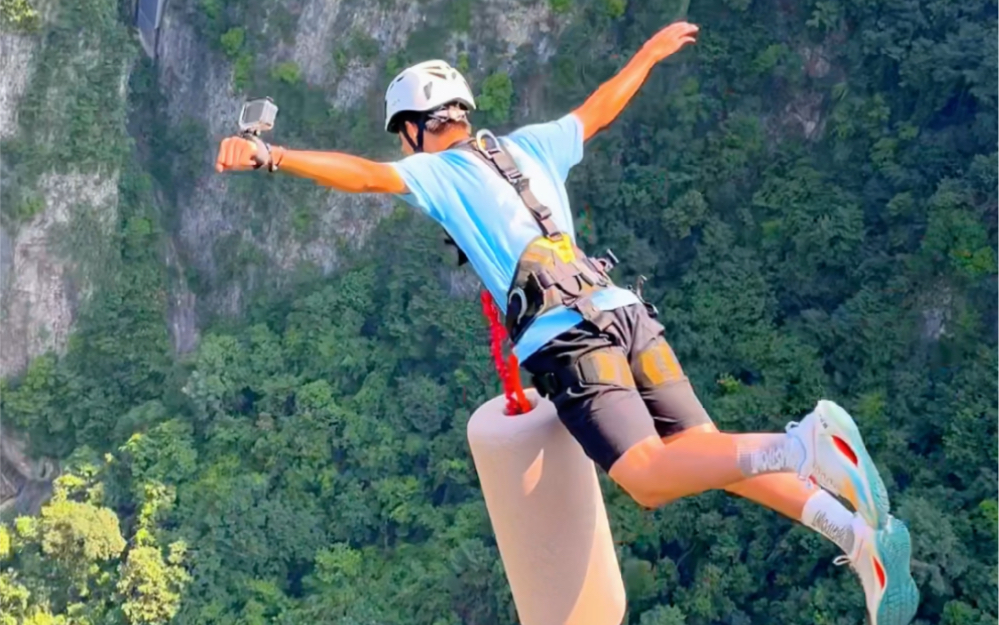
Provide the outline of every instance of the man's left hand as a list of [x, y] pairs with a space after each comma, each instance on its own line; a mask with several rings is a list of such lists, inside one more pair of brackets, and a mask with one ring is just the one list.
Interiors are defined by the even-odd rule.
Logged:
[[658, 62], [673, 54], [686, 45], [695, 42], [699, 27], [684, 21], [671, 24], [658, 32], [643, 45], [643, 49], [652, 55]]

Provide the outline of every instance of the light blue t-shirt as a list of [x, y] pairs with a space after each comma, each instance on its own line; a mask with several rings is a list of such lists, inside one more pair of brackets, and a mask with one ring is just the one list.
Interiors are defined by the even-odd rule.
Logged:
[[[474, 155], [463, 150], [449, 150], [441, 153], [413, 155], [393, 164], [410, 192], [399, 197], [440, 223], [464, 252], [470, 263], [505, 315], [507, 290], [513, 278], [518, 260], [531, 241], [541, 235], [540, 228], [514, 188], [494, 170]], [[570, 114], [556, 121], [523, 127], [499, 140], [531, 183], [530, 187], [540, 202], [551, 210], [555, 225], [575, 240], [575, 232], [565, 184], [569, 171], [583, 157], [583, 128], [577, 116]], [[559, 306], [539, 317], [531, 324], [514, 347], [515, 354], [522, 362], [547, 342], [579, 323], [583, 318], [576, 312]], [[600, 310], [609, 310], [639, 302], [630, 290], [613, 287], [596, 293], [592, 301]]]

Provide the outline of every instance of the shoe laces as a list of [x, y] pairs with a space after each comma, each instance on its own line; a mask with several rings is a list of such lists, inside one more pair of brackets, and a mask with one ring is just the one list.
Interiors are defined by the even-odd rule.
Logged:
[[[796, 477], [805, 484], [808, 490], [814, 490], [818, 486], [811, 480], [809, 475], [803, 475], [796, 472]], [[785, 427], [785, 432], [790, 433], [801, 425], [799, 421], [789, 421]]]
[[843, 554], [836, 557], [832, 561], [835, 566], [840, 567], [845, 565], [849, 565], [851, 569], [859, 573], [859, 569], [857, 569], [856, 563], [859, 559], [867, 539], [863, 536], [859, 535], [854, 530], [854, 543], [850, 554]]

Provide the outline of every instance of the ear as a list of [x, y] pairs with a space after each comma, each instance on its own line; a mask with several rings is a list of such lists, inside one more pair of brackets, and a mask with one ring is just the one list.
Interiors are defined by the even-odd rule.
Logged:
[[405, 121], [400, 129], [403, 132], [411, 139], [415, 142], [418, 135], [418, 128], [416, 124], [410, 121]]

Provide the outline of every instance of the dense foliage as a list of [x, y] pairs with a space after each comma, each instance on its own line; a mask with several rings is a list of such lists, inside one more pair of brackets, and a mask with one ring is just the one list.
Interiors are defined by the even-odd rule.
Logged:
[[[888, 485], [896, 513], [912, 528], [921, 625], [987, 625], [997, 620], [996, 281], [997, 153], [996, 3], [985, 0], [819, 0], [800, 2], [709, 0], [689, 7], [688, 19], [703, 25], [699, 44], [659, 68], [623, 118], [592, 144], [569, 184], [575, 207], [591, 217], [592, 250], [610, 246], [625, 263], [620, 279], [646, 274], [677, 353], [719, 425], [733, 430], [775, 430], [826, 396], [855, 413]], [[3, 417], [29, 435], [36, 451], [65, 458], [67, 471], [40, 516], [20, 518], [0, 528], [0, 623], [305, 623], [438, 625], [513, 623], [516, 618], [463, 435], [471, 409], [498, 392], [477, 301], [455, 296], [437, 229], [401, 207], [338, 274], [263, 293], [242, 318], [215, 325], [189, 359], [172, 360], [163, 317], [166, 301], [154, 188], [177, 174], [154, 160], [123, 177], [114, 274], [90, 302], [66, 356], [37, 358], [23, 377], [3, 389]], [[862, 594], [851, 572], [831, 565], [836, 549], [805, 529], [748, 503], [714, 492], [646, 513], [605, 481], [605, 490], [629, 595], [631, 625], [848, 625], [863, 620]], [[680, 1], [560, 0], [551, 7], [571, 20], [554, 56], [542, 64], [528, 54], [512, 75], [483, 61], [484, 116], [499, 129], [514, 126], [521, 103], [533, 101], [532, 121], [565, 113], [619, 67], [653, 29], [688, 10]], [[365, 112], [330, 112], [320, 90], [306, 86], [293, 65], [258, 68], [245, 43], [258, 36], [219, 0], [204, 1], [202, 18], [241, 81], [265, 87], [283, 103], [282, 120], [298, 146], [356, 148], [388, 141]], [[382, 57], [357, 36], [330, 58]], [[457, 2], [449, 24], [467, 29], [474, 3]], [[147, 74], [133, 76], [133, 104], [146, 89]], [[387, 67], [407, 61], [406, 51], [382, 58]]]

